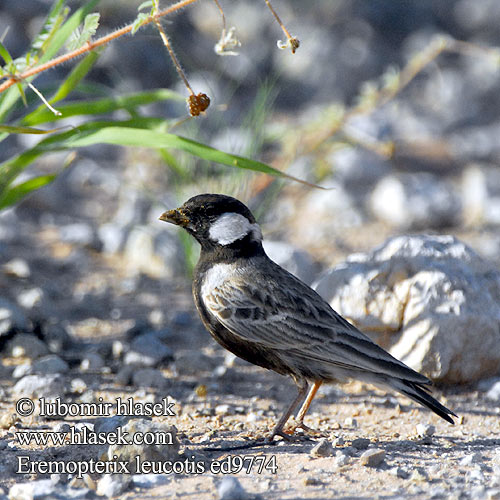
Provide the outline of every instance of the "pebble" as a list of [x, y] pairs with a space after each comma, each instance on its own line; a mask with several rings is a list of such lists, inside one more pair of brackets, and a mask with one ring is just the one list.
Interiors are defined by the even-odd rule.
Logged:
[[[162, 424], [141, 418], [129, 420], [122, 428], [124, 433], [127, 432], [129, 437], [130, 442], [135, 434], [139, 434], [143, 437], [146, 433], [158, 436], [154, 444], [120, 444], [110, 445], [107, 452], [109, 460], [123, 461], [129, 463], [129, 469], [131, 473], [136, 473], [135, 467], [136, 463], [135, 457], [139, 456], [141, 462], [149, 461], [154, 462], [158, 462], [175, 461], [179, 459], [179, 449], [180, 445], [176, 436], [177, 432], [175, 427]], [[166, 443], [161, 443], [162, 438]]]
[[385, 451], [381, 449], [371, 449], [366, 451], [361, 455], [360, 460], [361, 465], [372, 467], [376, 467], [380, 465], [384, 461], [385, 457]]
[[358, 427], [358, 423], [356, 419], [351, 417], [349, 417], [345, 419], [344, 424], [345, 427], [356, 428]]
[[160, 370], [152, 368], [140, 368], [132, 372], [132, 385], [140, 387], [147, 387], [161, 389], [166, 389], [168, 385], [168, 381]]
[[360, 450], [365, 450], [369, 447], [370, 443], [370, 440], [366, 438], [357, 438], [352, 441], [352, 445], [355, 449]]
[[390, 473], [399, 478], [403, 479], [407, 479], [410, 475], [409, 471], [406, 469], [399, 466], [397, 466], [390, 469]]
[[88, 389], [87, 385], [83, 379], [79, 378], [76, 378], [71, 380], [70, 387], [71, 392], [77, 394], [82, 394]]
[[9, 275], [14, 277], [23, 279], [24, 278], [28, 278], [31, 274], [29, 266], [26, 260], [19, 258], [14, 258], [6, 263], [2, 266], [5, 273]]
[[147, 333], [138, 336], [131, 342], [129, 352], [126, 353], [124, 359], [124, 363], [130, 365], [134, 365], [150, 367], [156, 366], [165, 361], [171, 361], [173, 358], [173, 351], [161, 341], [152, 333]]
[[218, 364], [217, 361], [198, 351], [186, 351], [176, 356], [175, 363], [176, 370], [179, 375], [196, 375], [202, 372], [212, 372]]
[[55, 354], [51, 354], [40, 358], [34, 361], [31, 367], [31, 372], [34, 374], [40, 374], [44, 375], [51, 374], [61, 374], [65, 373], [69, 371], [69, 367], [67, 363]]
[[10, 429], [13, 425], [15, 425], [19, 418], [16, 413], [4, 413], [0, 418], [0, 428], [6, 430]]
[[31, 359], [36, 359], [49, 353], [48, 346], [34, 335], [26, 333], [18, 333], [7, 343], [6, 352], [16, 358], [23, 357], [27, 357]]
[[18, 330], [25, 330], [28, 326], [28, 320], [22, 309], [15, 304], [4, 298], [0, 297], [0, 337], [5, 334], [15, 329]]
[[322, 438], [311, 450], [309, 454], [313, 457], [327, 457], [335, 455], [335, 451], [331, 443], [326, 438]]
[[24, 396], [29, 397], [38, 397], [54, 398], [63, 396], [64, 392], [64, 382], [62, 377], [58, 374], [52, 374], [48, 375], [28, 375], [22, 378], [16, 383], [12, 389], [13, 395], [16, 397]]
[[428, 424], [418, 424], [416, 427], [416, 431], [418, 436], [427, 437], [434, 435], [435, 431], [436, 431], [435, 426]]
[[227, 476], [222, 479], [217, 486], [218, 496], [219, 500], [247, 500], [249, 496], [242, 486], [237, 478], [232, 476]]
[[26, 375], [29, 375], [32, 371], [32, 366], [30, 362], [26, 362], [16, 366], [11, 376], [15, 379], [19, 379]]
[[335, 461], [338, 467], [344, 466], [350, 463], [351, 459], [351, 458], [348, 453], [345, 452], [345, 450], [340, 450], [340, 452], [336, 454]]
[[105, 361], [101, 355], [97, 353], [90, 352], [85, 354], [82, 358], [80, 365], [80, 369], [83, 371], [98, 371], [102, 369], [105, 365]]
[[131, 483], [131, 479], [127, 476], [122, 474], [104, 474], [101, 478], [97, 483], [97, 494], [103, 496], [110, 498], [120, 495], [128, 489]]
[[500, 402], [500, 381], [496, 381], [491, 387], [486, 394], [486, 397], [491, 400], [495, 401]]
[[42, 289], [37, 287], [20, 292], [17, 296], [17, 301], [20, 305], [26, 309], [32, 309], [36, 306], [40, 305], [44, 297], [44, 293]]
[[459, 464], [462, 466], [470, 466], [474, 464], [482, 462], [481, 461], [481, 457], [479, 454], [475, 453], [474, 454], [470, 454], [465, 456], [461, 459], [460, 458]]

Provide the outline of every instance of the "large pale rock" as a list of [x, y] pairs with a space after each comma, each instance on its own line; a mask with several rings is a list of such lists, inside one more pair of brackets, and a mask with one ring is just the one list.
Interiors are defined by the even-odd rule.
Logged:
[[466, 383], [497, 374], [500, 368], [500, 272], [463, 243], [451, 236], [420, 236], [396, 236], [369, 253], [352, 255], [347, 262], [323, 274], [315, 285], [316, 290], [338, 311], [404, 363], [434, 379], [448, 383]]

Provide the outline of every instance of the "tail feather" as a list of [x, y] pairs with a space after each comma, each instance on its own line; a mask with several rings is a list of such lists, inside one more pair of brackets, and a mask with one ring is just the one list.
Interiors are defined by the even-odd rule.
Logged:
[[451, 416], [457, 417], [457, 415], [443, 405], [428, 393], [426, 389], [420, 385], [420, 384], [403, 380], [398, 380], [399, 383], [393, 385], [394, 388], [411, 399], [428, 408], [445, 420], [454, 425], [454, 421]]

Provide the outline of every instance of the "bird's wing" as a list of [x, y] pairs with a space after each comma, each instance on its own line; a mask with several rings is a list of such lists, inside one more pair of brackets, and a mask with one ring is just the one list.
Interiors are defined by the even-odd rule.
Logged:
[[[428, 379], [408, 367], [385, 351], [333, 310], [314, 290], [280, 267], [269, 261], [273, 268], [254, 268], [219, 281], [215, 287], [206, 288], [202, 294], [204, 303], [210, 313], [225, 327], [244, 341], [257, 343], [263, 347], [282, 351], [287, 357], [294, 356], [338, 367], [347, 370], [363, 371], [407, 379], [419, 383], [429, 383]], [[259, 274], [258, 280], [254, 274]]]

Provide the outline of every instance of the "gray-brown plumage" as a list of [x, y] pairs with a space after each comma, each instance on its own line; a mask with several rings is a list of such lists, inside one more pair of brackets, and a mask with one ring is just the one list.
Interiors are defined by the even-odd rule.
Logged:
[[321, 382], [334, 382], [353, 378], [398, 391], [427, 407], [452, 424], [454, 414], [430, 395], [426, 388], [430, 381], [392, 356], [338, 314], [311, 288], [269, 259], [263, 250], [261, 231], [249, 209], [236, 199], [221, 195], [204, 194], [190, 199], [179, 209], [166, 212], [159, 218], [185, 228], [201, 245], [201, 255], [194, 274], [193, 291], [196, 306], [206, 328], [217, 342], [236, 355], [252, 363], [285, 375], [291, 375], [299, 387], [299, 394], [272, 432], [271, 439], [276, 435], [286, 436], [283, 431], [284, 425], [301, 400], [305, 398], [311, 381], [313, 385], [298, 414], [298, 425], [304, 427], [303, 418]]

